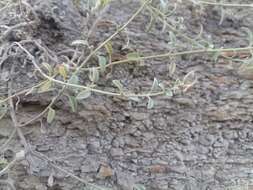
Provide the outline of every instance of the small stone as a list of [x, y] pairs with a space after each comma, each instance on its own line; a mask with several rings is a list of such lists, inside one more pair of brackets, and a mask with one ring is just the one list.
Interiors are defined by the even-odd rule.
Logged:
[[102, 150], [101, 149], [99, 139], [91, 139], [87, 145], [87, 148], [90, 153], [101, 153]]
[[240, 78], [249, 80], [253, 80], [253, 70], [251, 64], [249, 65], [251, 66], [249, 66], [245, 64], [246, 65], [238, 68], [240, 69], [237, 69], [237, 73]]
[[112, 148], [110, 152], [111, 156], [114, 157], [119, 157], [124, 155], [124, 153], [122, 149], [118, 148]]
[[193, 103], [192, 99], [188, 98], [175, 98], [174, 101], [179, 104], [185, 106], [190, 107], [194, 107], [194, 101]]
[[226, 121], [232, 119], [232, 118], [226, 110], [221, 109], [217, 108], [216, 110], [208, 112], [207, 112], [206, 116], [207, 115], [211, 121]]
[[101, 165], [99, 169], [98, 176], [98, 178], [104, 178], [113, 176], [113, 172], [112, 168], [108, 165]]
[[159, 173], [166, 173], [168, 168], [167, 169], [167, 165], [160, 164], [156, 164], [149, 167], [149, 169], [150, 173], [154, 173], [152, 174]]
[[142, 120], [140, 121], [145, 120], [149, 118], [149, 115], [146, 113], [133, 112], [131, 115], [133, 119], [139, 121], [137, 120]]
[[139, 142], [134, 138], [130, 136], [125, 136], [125, 141], [127, 146], [131, 148], [136, 148], [140, 147]]

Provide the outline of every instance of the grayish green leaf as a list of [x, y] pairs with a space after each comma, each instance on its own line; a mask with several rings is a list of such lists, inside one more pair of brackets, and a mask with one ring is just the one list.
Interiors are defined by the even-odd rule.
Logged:
[[75, 85], [79, 84], [79, 77], [76, 75], [72, 75], [70, 79], [69, 78], [68, 83], [73, 84], [77, 84]]
[[87, 185], [86, 187], [81, 190], [113, 190], [113, 189], [100, 186], [91, 185], [93, 186], [90, 185]]
[[135, 101], [136, 102], [140, 102], [140, 98], [136, 96], [132, 96], [134, 97], [128, 97], [129, 99]]
[[242, 29], [247, 33], [248, 36], [249, 46], [250, 48], [253, 44], [253, 33], [250, 29], [245, 27], [245, 28]]
[[76, 97], [68, 95], [68, 99], [69, 101], [68, 102], [71, 108], [72, 112], [76, 112], [77, 110], [77, 104]]
[[133, 190], [146, 190], [146, 187], [144, 185], [140, 184], [136, 184], [135, 183], [134, 188]]
[[51, 65], [45, 62], [42, 63], [42, 64], [47, 70], [50, 76], [53, 72], [53, 69]]
[[159, 83], [159, 87], [164, 91], [165, 91], [165, 87], [163, 83]]
[[0, 166], [4, 166], [8, 164], [8, 160], [4, 158], [0, 158]]
[[48, 123], [52, 123], [52, 122], [54, 119], [56, 114], [55, 110], [50, 107], [48, 111], [47, 117], [47, 121]]
[[222, 25], [223, 22], [225, 17], [225, 8], [224, 10], [223, 6], [219, 7], [221, 8], [221, 16], [220, 20], [219, 25]]
[[177, 39], [175, 34], [171, 31], [169, 33], [170, 42], [167, 44], [174, 46], [176, 45]]
[[89, 78], [92, 82], [96, 83], [99, 79], [99, 73], [97, 68], [92, 68], [91, 70], [90, 68]]
[[154, 102], [152, 98], [148, 97], [148, 102], [147, 107], [148, 109], [152, 109], [154, 106]]
[[80, 92], [76, 97], [77, 100], [82, 100], [88, 98], [91, 94], [91, 90], [90, 89], [86, 89], [86, 90]]
[[131, 60], [135, 60], [139, 58], [140, 58], [140, 56], [138, 52], [133, 52], [128, 54], [127, 55], [127, 59]]
[[176, 70], [176, 63], [174, 61], [170, 63], [169, 66], [169, 73], [171, 77], [175, 72]]
[[152, 92], [156, 90], [157, 90], [158, 86], [159, 88], [159, 83], [157, 79], [155, 78], [154, 78], [152, 86], [150, 92]]
[[185, 75], [183, 79], [183, 83], [184, 83], [189, 80], [192, 81], [195, 77], [195, 71], [191, 71]]
[[80, 45], [87, 46], [88, 48], [89, 45], [87, 40], [76, 40], [72, 42], [71, 45], [72, 46], [76, 46]]
[[218, 59], [221, 53], [222, 52], [218, 51], [213, 54], [213, 58], [216, 64], [218, 61]]
[[32, 94], [38, 91], [37, 90], [35, 87], [32, 87], [30, 90], [25, 93], [25, 97], [26, 96], [30, 94]]
[[168, 97], [172, 97], [173, 95], [173, 91], [171, 89], [167, 89], [165, 92], [165, 95]]
[[96, 2], [94, 9], [95, 10], [100, 10], [104, 8], [109, 4], [111, 0], [98, 0], [94, 1]]
[[112, 81], [114, 85], [118, 88], [120, 92], [123, 92], [123, 86], [119, 80], [114, 80]]
[[54, 177], [53, 173], [51, 173], [48, 178], [48, 180], [47, 184], [49, 187], [53, 187], [54, 183]]
[[108, 54], [110, 59], [109, 59], [111, 63], [111, 60], [113, 52], [113, 48], [111, 42], [108, 42], [105, 46], [105, 48]]
[[39, 87], [38, 92], [38, 93], [42, 93], [50, 91], [52, 86], [52, 81], [48, 80], [46, 81]]
[[106, 57], [102, 56], [98, 56], [98, 60], [100, 68], [101, 73], [104, 73], [106, 69], [106, 66], [107, 62]]

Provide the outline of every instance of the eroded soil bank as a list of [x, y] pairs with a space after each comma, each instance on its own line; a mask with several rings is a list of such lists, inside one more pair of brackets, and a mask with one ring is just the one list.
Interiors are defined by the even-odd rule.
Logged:
[[[246, 75], [237, 72], [237, 65], [219, 60], [217, 64], [210, 57], [204, 55], [185, 56], [177, 59], [177, 70], [174, 78], [182, 77], [190, 71], [195, 70], [199, 82], [185, 94], [177, 94], [171, 98], [159, 97], [155, 98], [155, 108], [147, 110], [145, 102], [139, 103], [95, 94], [79, 105], [77, 113], [73, 113], [69, 107], [66, 97], [62, 97], [55, 103], [56, 119], [52, 124], [47, 124], [45, 118], [21, 128], [32, 149], [47, 155], [54, 163], [62, 168], [91, 183], [116, 189], [131, 190], [134, 184], [144, 184], [148, 190], [223, 190], [238, 184], [239, 189], [246, 184], [250, 184], [253, 178], [253, 128], [252, 124], [253, 108], [252, 82], [250, 74]], [[48, 50], [57, 64], [62, 61], [60, 55], [67, 55], [71, 57], [70, 45], [73, 40], [85, 38], [92, 21], [87, 22], [84, 12], [80, 11], [70, 0], [48, 0], [40, 2], [36, 0], [29, 3], [38, 16], [39, 24], [34, 25], [16, 30], [4, 38], [1, 43], [1, 48], [5, 48], [15, 41], [36, 40], [40, 45]], [[201, 23], [204, 29], [203, 33], [205, 37], [210, 36], [216, 47], [242, 47], [247, 46], [247, 38], [243, 30], [243, 26], [253, 30], [253, 17], [251, 9], [231, 9], [220, 26], [220, 10], [209, 5], [202, 13], [198, 13], [190, 3], [186, 3], [176, 11], [176, 16], [182, 16], [187, 27], [185, 31], [190, 35], [197, 34]], [[8, 189], [3, 182], [8, 177], [18, 190], [79, 190], [84, 188], [84, 184], [63, 172], [54, 168], [48, 163], [35, 157], [31, 157], [27, 160], [17, 163], [10, 171], [8, 175], [2, 176], [0, 189]], [[102, 85], [111, 84], [112, 77], [120, 80], [127, 86], [140, 90], [151, 85], [154, 77], [162, 81], [170, 81], [174, 79], [169, 76], [168, 66], [170, 59], [145, 60], [146, 65], [133, 65], [129, 64], [114, 67], [111, 74]], [[144, 32], [149, 21], [148, 11], [136, 18], [127, 28], [131, 48], [146, 55], [169, 51], [168, 40], [170, 34], [161, 32], [163, 25], [158, 23], [148, 32]], [[24, 89], [42, 79], [33, 75], [34, 69], [26, 55], [18, 52], [7, 57], [2, 50], [0, 91], [2, 96], [6, 95], [8, 81], [11, 65], [16, 64], [14, 79], [14, 90]], [[138, 7], [139, 3], [135, 1], [118, 1], [111, 5], [90, 37], [90, 44], [96, 46], [115, 30], [114, 24], [107, 21], [112, 20], [118, 24], [123, 24]], [[21, 96], [17, 112], [18, 122], [26, 121], [34, 117], [42, 111], [50, 102], [52, 95], [47, 93], [33, 96]], [[0, 144], [2, 145], [13, 131], [12, 122], [8, 116], [0, 121]], [[19, 139], [15, 137], [4, 152], [6, 159], [11, 159], [13, 154], [22, 149]], [[117, 56], [124, 56], [125, 52], [121, 50], [121, 45], [125, 44], [126, 38], [123, 34], [113, 40], [113, 46]], [[11, 11], [2, 13], [1, 24], [13, 25], [20, 22], [20, 18], [12, 17]], [[43, 49], [39, 49], [33, 44], [27, 44], [28, 48], [37, 59], [44, 59]], [[54, 181], [52, 187], [48, 187], [48, 177], [53, 175]]]

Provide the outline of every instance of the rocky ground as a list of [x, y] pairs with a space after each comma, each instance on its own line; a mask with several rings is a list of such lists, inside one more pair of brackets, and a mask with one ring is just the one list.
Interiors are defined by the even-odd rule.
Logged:
[[[63, 96], [55, 105], [56, 119], [52, 124], [47, 124], [45, 117], [21, 129], [32, 149], [45, 155], [54, 162], [50, 163], [36, 157], [31, 157], [27, 160], [15, 164], [7, 175], [1, 176], [0, 183], [0, 189], [8, 189], [5, 180], [9, 179], [18, 190], [77, 190], [84, 189], [84, 184], [62, 171], [52, 167], [52, 163], [74, 174], [84, 180], [97, 185], [115, 189], [132, 190], [135, 184], [143, 184], [149, 190], [221, 190], [231, 188], [235, 186], [241, 189], [246, 185], [250, 186], [253, 179], [253, 125], [253, 97], [252, 93], [253, 85], [251, 75], [238, 72], [239, 65], [222, 60], [216, 63], [208, 56], [203, 54], [176, 58], [177, 70], [174, 78], [182, 77], [190, 71], [195, 70], [198, 81], [194, 87], [184, 94], [180, 93], [171, 98], [161, 97], [155, 98], [155, 107], [148, 111], [145, 103], [137, 103], [95, 94], [80, 105], [77, 113], [72, 113]], [[32, 74], [34, 69], [29, 60], [25, 65], [26, 55], [17, 53], [6, 57], [2, 50], [9, 46], [13, 41], [35, 40], [55, 55], [60, 55], [63, 50], [67, 51], [72, 41], [86, 36], [90, 23], [86, 19], [85, 14], [69, 0], [47, 0], [30, 2], [40, 22], [37, 26], [25, 27], [10, 34], [1, 39], [1, 77], [0, 88], [1, 96], [6, 96], [7, 87], [11, 64], [17, 64], [14, 77], [14, 90], [26, 88], [40, 79]], [[216, 47], [242, 47], [247, 46], [247, 37], [243, 31], [244, 26], [253, 30], [253, 20], [252, 9], [230, 9], [220, 26], [220, 10], [209, 5], [202, 13], [198, 13], [190, 3], [186, 3], [176, 11], [176, 17], [184, 17], [185, 29], [188, 35], [198, 34], [200, 23], [204, 26], [203, 37], [210, 37]], [[127, 65], [113, 67], [112, 77], [119, 79], [127, 86], [140, 90], [151, 85], [154, 77], [162, 81], [170, 81], [174, 79], [169, 76], [168, 65], [171, 61], [166, 58], [145, 61], [145, 65], [139, 66]], [[162, 24], [157, 24], [148, 32], [143, 32], [148, 22], [148, 13], [145, 12], [134, 20], [127, 29], [131, 47], [145, 55], [165, 52], [170, 49], [167, 43], [169, 38], [167, 33], [161, 33]], [[121, 25], [140, 6], [136, 1], [113, 2], [106, 12], [96, 30], [90, 35], [90, 43], [95, 46], [116, 28], [106, 21], [111, 20]], [[18, 121], [22, 122], [32, 118], [44, 109], [50, 101], [51, 94], [40, 94], [40, 95], [21, 97], [17, 113]], [[13, 130], [12, 123], [10, 117], [5, 117], [0, 122], [0, 145], [5, 142]], [[11, 159], [14, 153], [22, 149], [19, 138], [15, 137], [3, 153], [6, 159]], [[13, 16], [10, 12], [1, 12], [2, 24], [15, 25], [20, 19]], [[117, 54], [121, 55], [120, 46], [126, 42], [123, 34], [113, 40], [114, 48]], [[43, 59], [44, 53], [32, 44], [28, 45], [30, 51], [39, 59]], [[53, 177], [53, 185], [49, 188], [48, 179]], [[55, 62], [61, 60], [55, 57]]]

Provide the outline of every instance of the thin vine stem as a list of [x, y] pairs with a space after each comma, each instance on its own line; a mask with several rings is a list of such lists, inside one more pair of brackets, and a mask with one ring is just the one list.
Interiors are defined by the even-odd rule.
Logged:
[[77, 69], [73, 72], [72, 76], [77, 74], [80, 70], [90, 59], [92, 57], [103, 47], [109, 42], [122, 31], [137, 17], [150, 1], [149, 0], [145, 0], [137, 11], [130, 17], [126, 23], [122, 26], [113, 34], [103, 42], [95, 49], [90, 53]]
[[246, 4], [230, 3], [226, 3], [216, 2], [212, 2], [199, 0], [195, 1], [197, 0], [192, 1], [194, 0], [187, 0], [189, 1], [196, 4], [210, 5], [217, 6], [230, 7], [234, 8], [232, 7], [237, 8], [253, 8], [253, 3], [251, 4]]
[[[145, 94], [130, 94], [111, 92], [98, 89], [92, 88], [88, 86], [73, 84], [59, 80], [45, 74], [36, 62], [35, 58], [31, 55], [29, 51], [24, 48], [20, 43], [16, 42], [15, 42], [28, 56], [31, 60], [35, 67], [40, 73], [43, 77], [57, 84], [76, 88], [80, 89], [89, 90], [96, 93], [112, 96], [134, 97], [145, 97], [150, 96], [150, 97], [154, 96], [163, 95], [164, 91], [160, 92], [156, 92], [151, 94], [143, 93]], [[196, 54], [203, 53], [207, 53], [228, 52], [233, 51], [235, 52], [251, 50], [253, 50], [253, 47], [246, 47], [242, 48], [232, 48], [222, 49], [224, 48], [218, 49], [204, 49], [187, 51], [172, 53], [166, 53], [157, 55], [153, 55], [144, 57], [138, 57], [140, 58], [122, 60], [122, 61], [113, 62], [107, 65], [107, 67], [118, 64], [127, 63], [133, 61], [140, 61], [149, 59], [162, 58], [175, 56], [186, 55]], [[97, 67], [98, 69], [101, 67]]]
[[42, 85], [44, 82], [41, 82], [29, 88], [25, 89], [13, 94], [14, 95], [9, 96], [6, 98], [2, 100], [0, 100], [0, 104], [1, 104], [9, 100], [10, 99], [15, 97], [29, 92], [30, 91], [32, 90], [30, 89], [36, 88]]
[[[211, 49], [206, 49], [192, 50], [179, 52], [171, 53], [167, 53], [155, 55], [145, 56], [128, 59], [112, 62], [106, 65], [105, 67], [109, 67], [120, 64], [135, 62], [151, 59], [156, 59], [160, 58], [173, 57], [185, 55], [199, 54], [204, 53], [208, 53], [206, 54], [221, 52], [219, 53], [230, 52], [235, 52], [248, 51], [253, 50], [253, 47], [244, 47], [242, 48], [229, 48], [223, 49], [225, 48]], [[90, 71], [90, 68], [84, 68], [81, 70], [86, 71]], [[101, 69], [101, 67], [97, 66], [99, 67], [94, 67], [97, 69]]]
[[168, 28], [174, 32], [180, 37], [184, 39], [189, 42], [191, 43], [189, 44], [196, 44], [194, 45], [204, 48], [206, 47], [195, 40], [191, 38], [184, 34], [183, 34], [170, 24], [165, 20], [166, 16], [164, 13], [163, 13], [158, 9], [150, 5], [146, 7], [148, 8], [147, 9], [157, 15], [159, 20], [160, 20], [160, 22], [164, 23]]
[[[93, 88], [92, 88], [89, 86], [80, 85], [76, 84], [73, 84], [59, 80], [56, 79], [52, 77], [45, 74], [36, 62], [36, 61], [33, 55], [19, 43], [17, 42], [15, 42], [16, 45], [26, 53], [31, 60], [34, 66], [38, 71], [44, 78], [49, 80], [57, 84], [80, 89], [87, 90], [91, 90], [89, 91], [97, 93], [111, 96], [136, 97], [136, 96], [141, 97], [145, 97], [148, 95], [146, 94], [125, 94], [113, 92], [106, 91]], [[149, 94], [149, 96], [157, 96], [162, 94], [165, 92], [161, 92], [157, 93]]]

